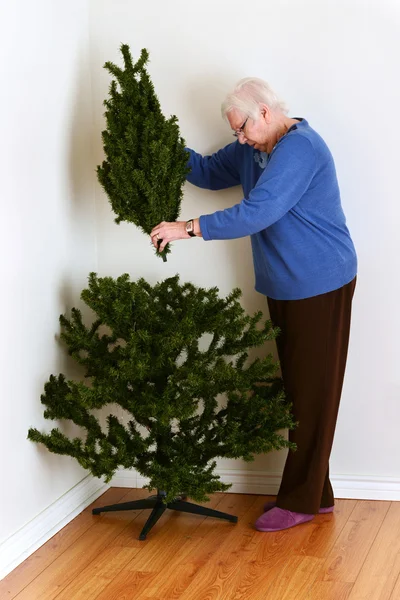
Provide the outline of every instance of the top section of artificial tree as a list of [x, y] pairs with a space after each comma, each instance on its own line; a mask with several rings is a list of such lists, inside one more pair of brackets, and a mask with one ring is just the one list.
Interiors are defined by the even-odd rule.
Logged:
[[[166, 119], [162, 112], [153, 84], [146, 68], [150, 55], [146, 49], [142, 49], [140, 57], [134, 64], [128, 44], [120, 46], [124, 62], [124, 69], [111, 62], [106, 62], [104, 66], [114, 78], [110, 83], [109, 96], [104, 102], [106, 109], [105, 115], [107, 127], [102, 133], [103, 144], [106, 157], [101, 166], [97, 167], [98, 178], [107, 193], [118, 224], [122, 221], [132, 222], [145, 233], [149, 235], [153, 227], [162, 221], [172, 222], [178, 219], [182, 197], [182, 188], [189, 170], [187, 165], [188, 157], [184, 141], [180, 134], [176, 116]], [[164, 255], [170, 251], [167, 245]]]

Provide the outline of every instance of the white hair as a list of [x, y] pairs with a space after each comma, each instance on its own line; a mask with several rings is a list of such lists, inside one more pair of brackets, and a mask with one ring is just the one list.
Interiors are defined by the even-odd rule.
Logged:
[[286, 114], [288, 113], [288, 109], [283, 101], [279, 99], [267, 82], [261, 79], [253, 77], [247, 77], [239, 81], [232, 92], [227, 95], [221, 107], [222, 117], [227, 120], [227, 115], [231, 110], [235, 109], [254, 120], [258, 120], [260, 114], [259, 109], [259, 103], [265, 103], [271, 110]]

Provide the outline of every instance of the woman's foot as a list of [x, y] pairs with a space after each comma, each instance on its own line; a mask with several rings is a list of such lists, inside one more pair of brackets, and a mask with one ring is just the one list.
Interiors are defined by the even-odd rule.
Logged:
[[267, 532], [272, 532], [287, 529], [295, 526], [313, 520], [314, 516], [313, 514], [309, 514], [299, 513], [279, 508], [275, 506], [270, 510], [264, 513], [256, 521], [255, 526], [258, 531]]
[[[334, 506], [330, 506], [332, 507], [321, 508], [319, 509], [318, 514], [323, 514], [332, 513], [334, 510]], [[276, 502], [274, 501], [269, 501], [271, 502], [267, 502], [264, 506], [264, 512], [266, 512], [270, 510], [276, 506]]]

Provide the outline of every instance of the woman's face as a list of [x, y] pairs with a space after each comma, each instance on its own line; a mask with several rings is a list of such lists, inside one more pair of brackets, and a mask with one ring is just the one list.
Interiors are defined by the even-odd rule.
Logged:
[[227, 115], [230, 124], [232, 129], [237, 135], [239, 142], [242, 144], [246, 143], [251, 146], [260, 151], [266, 152], [271, 133], [269, 113], [268, 108], [260, 107], [260, 118], [257, 120], [253, 120], [250, 116], [248, 118], [239, 111], [233, 108]]

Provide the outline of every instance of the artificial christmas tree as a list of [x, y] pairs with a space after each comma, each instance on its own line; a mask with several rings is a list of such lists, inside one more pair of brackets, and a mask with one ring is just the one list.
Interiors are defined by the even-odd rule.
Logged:
[[[121, 46], [125, 69], [122, 69], [110, 61], [103, 66], [117, 79], [111, 82], [109, 96], [104, 103], [107, 109], [105, 113], [107, 128], [102, 134], [106, 160], [97, 168], [98, 178], [108, 196], [113, 209], [117, 216], [116, 222], [126, 221], [134, 223], [149, 235], [153, 227], [163, 221], [172, 222], [178, 220], [182, 195], [182, 188], [189, 170], [187, 166], [188, 158], [184, 141], [180, 136], [176, 117], [165, 118], [163, 114], [151, 80], [145, 66], [149, 58], [147, 50], [143, 48], [139, 60], [133, 64], [129, 46], [125, 44]], [[170, 251], [168, 243], [162, 253], [157, 253], [165, 260]]]
[[[271, 355], [249, 361], [248, 350], [263, 345], [278, 334], [269, 321], [262, 322], [262, 312], [246, 315], [239, 301], [241, 293], [237, 288], [225, 299], [218, 297], [218, 288], [204, 289], [189, 283], [180, 284], [178, 275], [152, 286], [143, 279], [133, 283], [126, 274], [118, 278], [98, 278], [93, 272], [89, 278], [89, 287], [82, 292], [81, 298], [98, 315], [92, 325], [86, 326], [78, 309], [72, 308], [71, 320], [61, 315], [62, 338], [67, 344], [69, 353], [84, 369], [87, 382], [66, 380], [63, 375], [51, 376], [41, 400], [46, 407], [44, 416], [49, 419], [69, 419], [86, 430], [86, 437], [71, 440], [55, 428], [48, 435], [30, 428], [28, 439], [45, 444], [50, 451], [72, 456], [95, 476], [110, 479], [118, 467], [133, 468], [149, 479], [148, 488], [158, 490], [157, 496], [131, 503], [102, 508], [95, 511], [141, 508], [154, 508], [141, 534], [142, 540], [166, 508], [215, 516], [235, 521], [237, 517], [185, 502], [186, 495], [198, 501], [207, 500], [207, 494], [229, 488], [214, 472], [216, 457], [242, 458], [249, 462], [255, 454], [292, 446], [278, 431], [294, 427], [289, 405], [284, 396], [280, 379], [275, 377], [277, 366]], [[105, 432], [91, 410], [115, 404], [126, 411], [127, 421], [114, 415], [108, 416], [108, 428]]]

